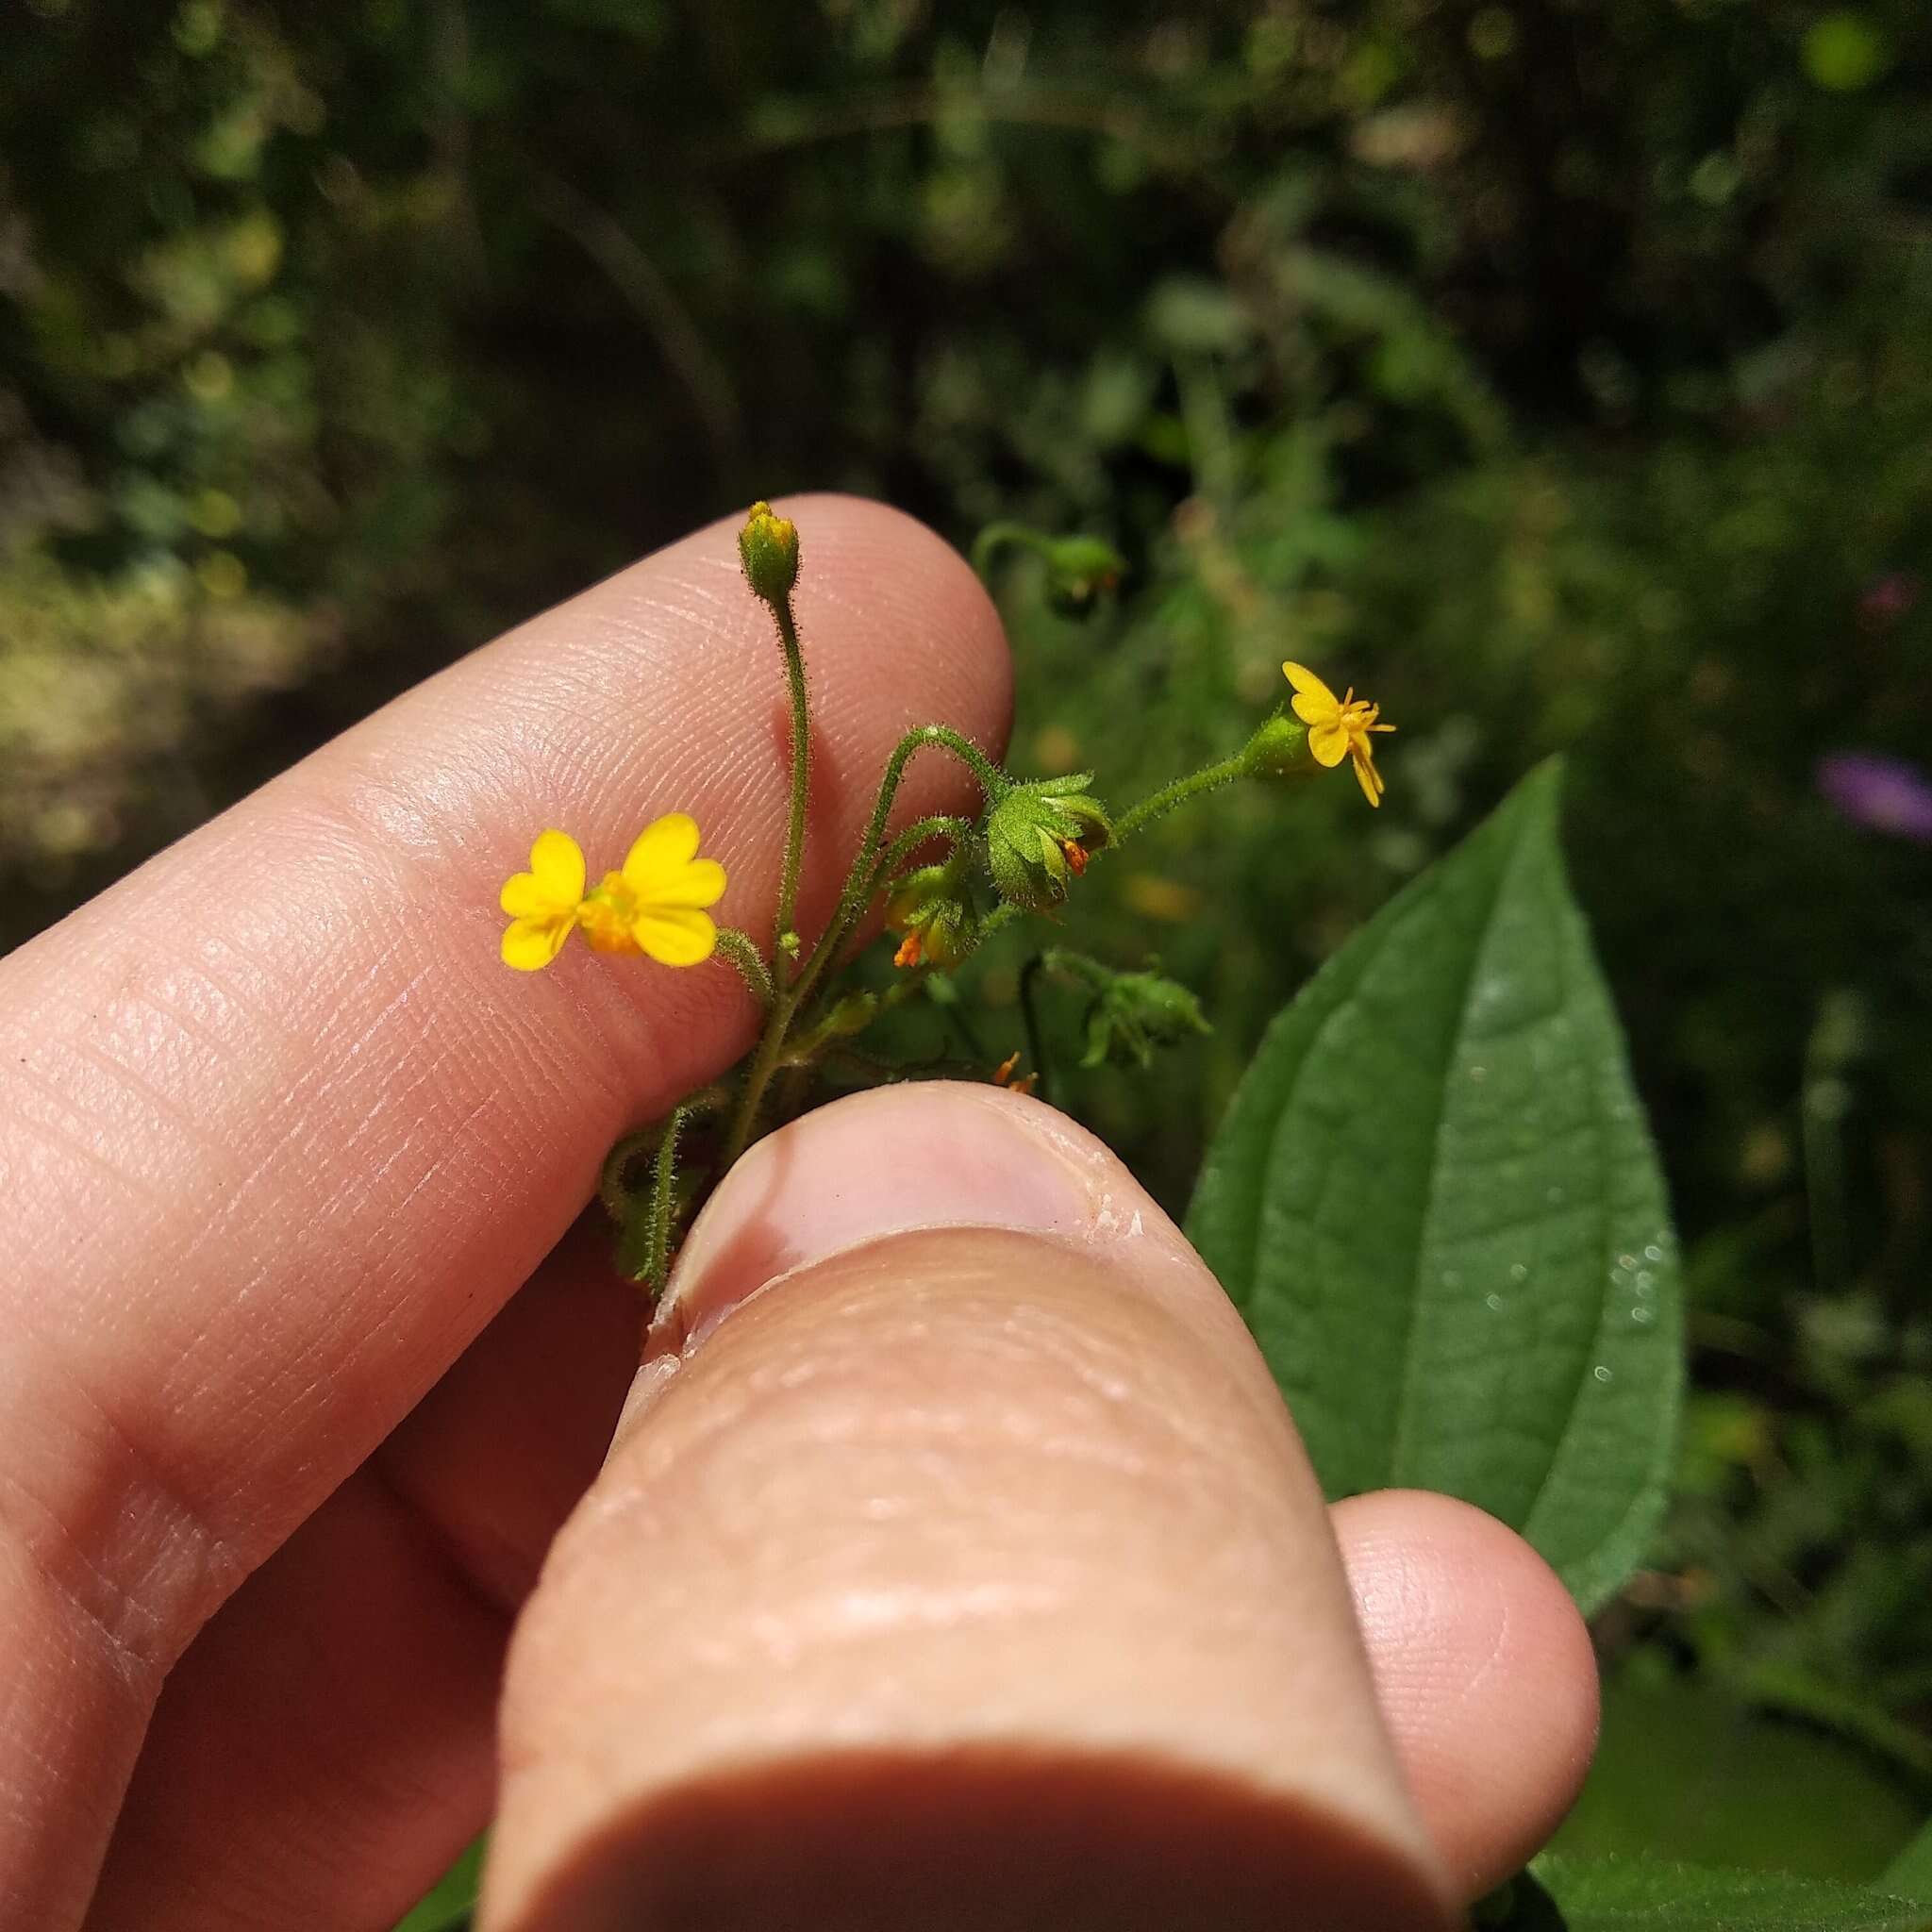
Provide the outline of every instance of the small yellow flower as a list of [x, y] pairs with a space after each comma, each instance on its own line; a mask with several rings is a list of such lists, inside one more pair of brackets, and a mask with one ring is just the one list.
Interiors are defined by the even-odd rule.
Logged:
[[634, 842], [621, 870], [609, 872], [587, 893], [585, 863], [580, 848], [566, 833], [543, 832], [532, 847], [530, 871], [514, 875], [503, 888], [500, 904], [512, 920], [502, 940], [505, 963], [525, 972], [538, 970], [554, 959], [575, 924], [595, 951], [646, 955], [666, 965], [690, 967], [712, 955], [718, 931], [708, 910], [725, 891], [726, 873], [716, 861], [698, 858], [699, 827], [687, 814], [674, 813], [655, 821]]
[[709, 957], [716, 945], [716, 926], [706, 908], [715, 905], [725, 890], [726, 873], [717, 861], [697, 858], [700, 830], [689, 814], [674, 813], [658, 819], [638, 837], [618, 872], [608, 872], [580, 906], [579, 918], [591, 945], [599, 951], [643, 953], [663, 964], [689, 967]]
[[1295, 693], [1291, 705], [1294, 714], [1309, 726], [1308, 750], [1319, 764], [1332, 769], [1347, 757], [1352, 759], [1356, 775], [1371, 807], [1378, 806], [1386, 786], [1374, 765], [1369, 733], [1393, 731], [1396, 727], [1379, 722], [1379, 705], [1355, 698], [1352, 686], [1340, 701], [1321, 679], [1301, 664], [1285, 661], [1282, 668]]
[[576, 922], [587, 875], [581, 848], [568, 834], [553, 829], [541, 833], [531, 848], [529, 871], [514, 874], [502, 886], [500, 907], [513, 921], [501, 939], [504, 963], [522, 971], [538, 971], [557, 957]]

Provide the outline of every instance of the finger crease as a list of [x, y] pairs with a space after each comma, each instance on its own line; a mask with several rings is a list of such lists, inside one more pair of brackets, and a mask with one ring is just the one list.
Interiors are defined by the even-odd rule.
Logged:
[[446, 1518], [421, 1500], [399, 1478], [383, 1451], [376, 1452], [363, 1466], [379, 1491], [403, 1518], [405, 1527], [420, 1542], [460, 1592], [493, 1620], [511, 1623], [521, 1607], [525, 1592], [510, 1587], [473, 1541], [458, 1533]]

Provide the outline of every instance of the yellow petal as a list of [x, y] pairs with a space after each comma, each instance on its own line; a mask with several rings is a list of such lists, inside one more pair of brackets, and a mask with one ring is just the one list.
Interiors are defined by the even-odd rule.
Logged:
[[[1340, 708], [1340, 703], [1323, 680], [1306, 667], [1291, 661], [1283, 661], [1282, 670], [1297, 695], [1312, 701], [1318, 713], [1332, 713]], [[1308, 722], [1314, 722], [1313, 715], [1303, 711], [1298, 702], [1294, 707], [1297, 714]]]
[[725, 870], [716, 860], [699, 858], [680, 867], [655, 882], [645, 897], [648, 908], [702, 908], [715, 905], [723, 895], [726, 885]]
[[1318, 763], [1326, 768], [1336, 767], [1349, 752], [1350, 736], [1338, 720], [1330, 719], [1313, 725], [1307, 737], [1310, 752]]
[[1353, 760], [1356, 774], [1371, 807], [1378, 807], [1385, 785], [1365, 750], [1356, 749]]
[[623, 863], [623, 878], [641, 896], [652, 895], [655, 888], [665, 876], [696, 858], [701, 834], [695, 821], [685, 813], [674, 813], [658, 818], [637, 838]]
[[530, 874], [556, 906], [573, 908], [583, 893], [586, 874], [584, 856], [576, 841], [566, 833], [553, 829], [541, 832], [531, 848]]
[[514, 874], [502, 886], [499, 900], [501, 909], [512, 918], [542, 918], [555, 916], [568, 908], [559, 905], [533, 874], [526, 872]]
[[682, 967], [694, 965], [708, 958], [716, 946], [717, 927], [708, 913], [697, 908], [670, 908], [644, 911], [634, 923], [633, 935], [644, 953], [664, 965]]
[[573, 915], [543, 917], [522, 917], [515, 919], [503, 934], [501, 948], [502, 958], [507, 965], [521, 971], [535, 971], [548, 965], [557, 956], [567, 939], [574, 923]]

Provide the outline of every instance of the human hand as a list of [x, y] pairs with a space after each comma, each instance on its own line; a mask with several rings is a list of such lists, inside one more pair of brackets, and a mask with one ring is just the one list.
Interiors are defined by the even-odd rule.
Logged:
[[[770, 915], [786, 776], [769, 632], [715, 532], [654, 557], [428, 682], [0, 964], [0, 1172], [11, 1215], [0, 1371], [0, 1925], [385, 1927], [491, 1812], [503, 1650], [554, 1535], [599, 1468], [635, 1363], [635, 1296], [573, 1223], [612, 1139], [731, 1062], [753, 1035], [753, 1006], [729, 969], [622, 974], [575, 952], [533, 981], [498, 965], [494, 883], [520, 863], [531, 826], [563, 818], [618, 848], [643, 807], [692, 808], [732, 865], [731, 916]], [[1426, 1924], [1440, 1895], [1475, 1896], [1533, 1849], [1574, 1794], [1595, 1724], [1589, 1643], [1557, 1581], [1508, 1531], [1442, 1498], [1367, 1496], [1325, 1513], [1262, 1367], [1207, 1273], [1106, 1150], [1046, 1108], [976, 1088], [892, 1089], [820, 1112], [752, 1151], [693, 1233], [616, 1446], [523, 1619], [507, 1701], [501, 1823], [486, 1924], [533, 1926], [575, 1886], [573, 1924], [598, 1925], [631, 1889], [678, 1924], [660, 1879], [724, 1889], [759, 1925], [865, 1924], [863, 1885], [960, 1893], [975, 1927], [1021, 1923], [1043, 1874], [1104, 1923], [1235, 1924], [1290, 1885], [1344, 1924]], [[1008, 671], [995, 618], [963, 564], [903, 517], [836, 499], [811, 508], [818, 854], [850, 851], [884, 755], [906, 724], [937, 716], [987, 741], [1004, 729]], [[915, 772], [902, 816], [956, 807], [943, 768]], [[808, 883], [807, 925], [837, 889], [827, 871]]]

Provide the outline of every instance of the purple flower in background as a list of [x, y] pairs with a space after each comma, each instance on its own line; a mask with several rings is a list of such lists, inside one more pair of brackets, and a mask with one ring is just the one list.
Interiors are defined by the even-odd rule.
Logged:
[[1932, 779], [1917, 766], [1903, 759], [1872, 753], [1840, 753], [1819, 759], [1815, 779], [1820, 792], [1845, 816], [1866, 826], [1924, 844], [1932, 844]]

